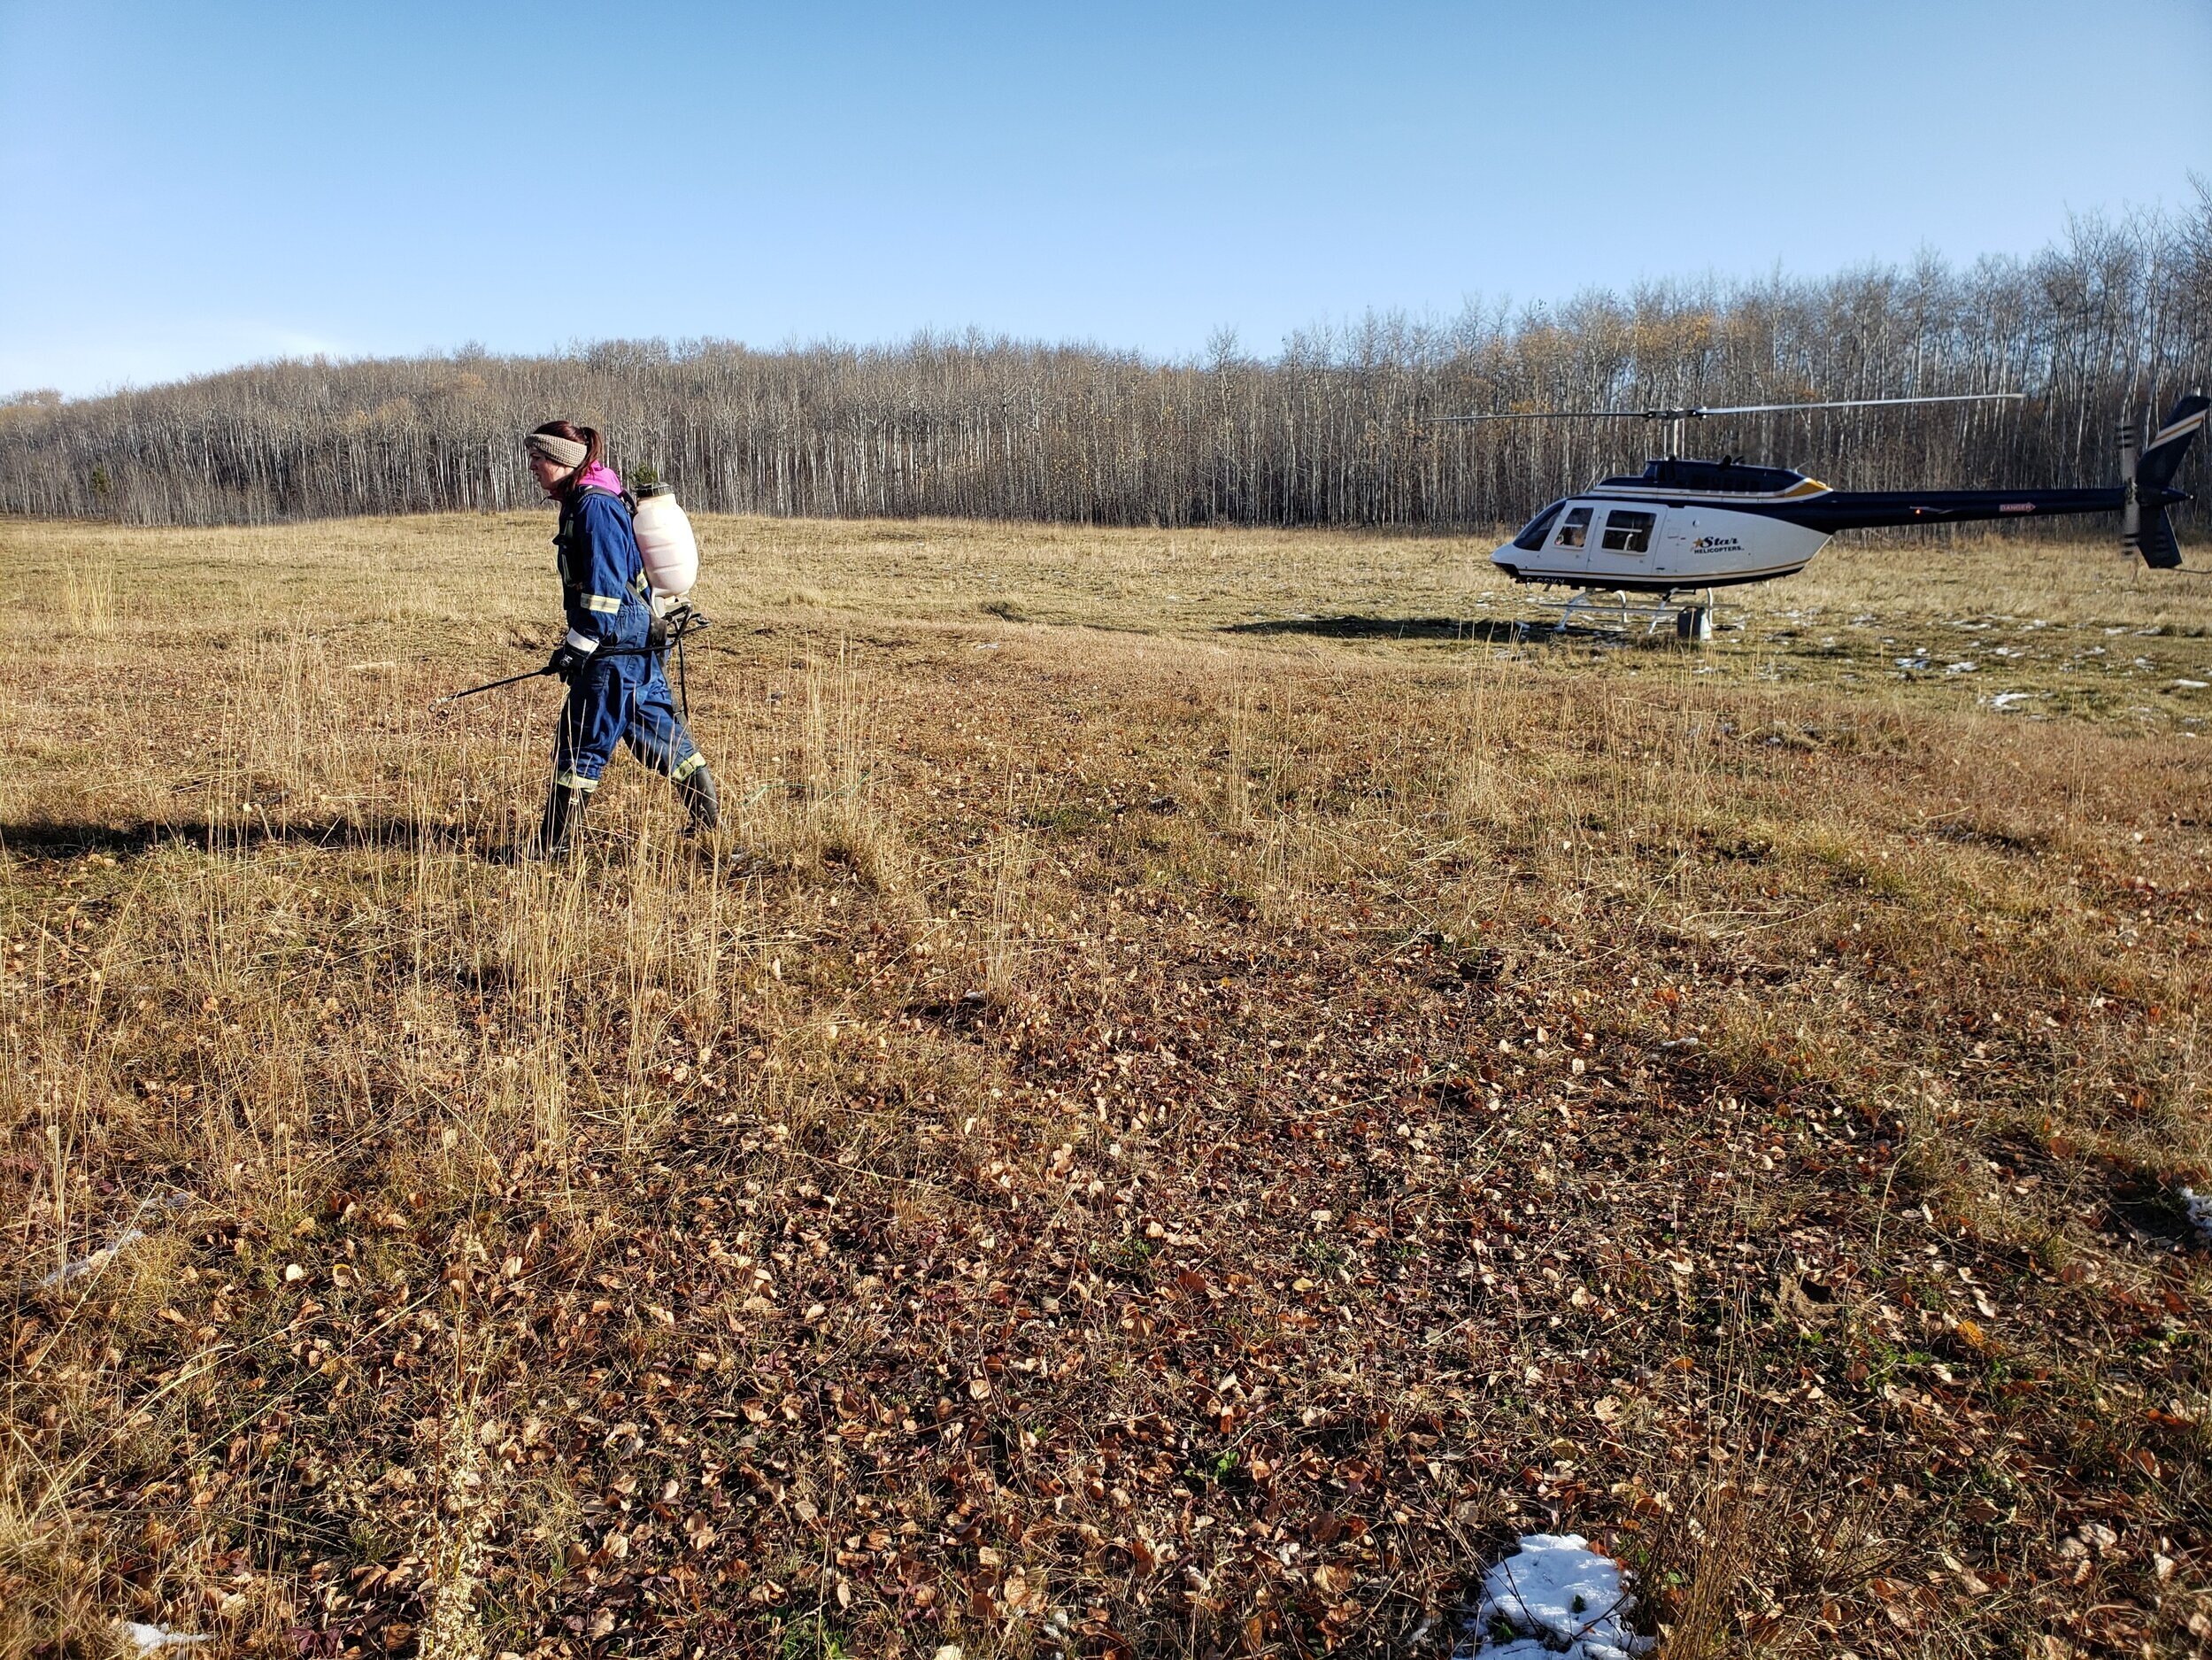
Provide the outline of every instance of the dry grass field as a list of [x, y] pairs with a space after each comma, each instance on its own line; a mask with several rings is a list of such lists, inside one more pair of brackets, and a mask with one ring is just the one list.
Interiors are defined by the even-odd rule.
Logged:
[[2129, 572], [2104, 545], [1835, 547], [1802, 579], [1742, 595], [1708, 648], [1514, 630], [1536, 608], [1490, 575], [1486, 540], [713, 520], [691, 691], [731, 820], [720, 846], [685, 845], [661, 783], [618, 761], [576, 864], [497, 862], [540, 799], [555, 689], [541, 682], [429, 714], [436, 691], [536, 665], [558, 629], [544, 513], [184, 532], [0, 523], [11, 650], [0, 663], [0, 1655], [134, 1653], [121, 1619], [210, 1638], [197, 1653], [393, 1656], [1445, 1654], [1484, 1568], [1522, 1531], [1581, 1532], [1634, 1569], [1666, 1656], [2212, 1653], [2207, 1256], [2181, 1189], [2212, 1186], [2205, 959], [2212, 588]]

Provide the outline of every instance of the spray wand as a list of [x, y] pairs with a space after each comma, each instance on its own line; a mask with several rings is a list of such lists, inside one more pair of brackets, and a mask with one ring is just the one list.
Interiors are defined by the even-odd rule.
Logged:
[[[611, 648], [596, 652], [590, 661], [604, 658], [635, 656], [664, 657], [673, 646], [677, 654], [680, 676], [682, 670], [682, 642], [686, 636], [708, 627], [708, 618], [687, 607], [671, 618], [674, 624], [662, 644]], [[551, 663], [541, 668], [497, 679], [437, 698], [429, 705], [430, 712], [436, 713], [459, 701], [489, 691], [556, 674]], [[688, 683], [684, 695], [685, 712], [688, 717]]]
[[429, 705], [431, 712], [437, 712], [456, 702], [489, 691], [550, 675], [554, 671], [548, 666], [487, 683], [440, 697]]

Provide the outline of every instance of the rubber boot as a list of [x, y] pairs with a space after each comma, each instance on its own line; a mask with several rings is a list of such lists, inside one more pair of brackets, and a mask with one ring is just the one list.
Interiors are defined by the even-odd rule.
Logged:
[[556, 784], [551, 788], [543, 814], [537, 838], [532, 851], [536, 858], [551, 861], [566, 858], [573, 851], [590, 798], [590, 791]]
[[698, 765], [688, 774], [673, 781], [674, 792], [690, 815], [689, 833], [711, 832], [719, 827], [719, 806], [717, 791], [709, 768], [702, 758]]

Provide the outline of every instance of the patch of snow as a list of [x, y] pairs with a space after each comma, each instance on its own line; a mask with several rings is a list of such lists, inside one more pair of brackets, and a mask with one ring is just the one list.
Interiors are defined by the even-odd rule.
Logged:
[[1995, 710], [2003, 711], [2018, 707], [2033, 699], [2038, 694], [2016, 691], [1997, 693], [1987, 699], [1988, 706]]
[[197, 1646], [214, 1641], [208, 1635], [174, 1633], [158, 1625], [127, 1620], [118, 1620], [116, 1625], [142, 1655], [155, 1653], [166, 1648]]
[[2176, 690], [2206, 690], [2209, 683], [2191, 678], [2177, 678], [2173, 683]]
[[1977, 671], [1977, 665], [1969, 660], [1948, 663], [1945, 671], [1948, 675], [1971, 674]]
[[1909, 657], [1901, 657], [1895, 660], [1895, 665], [1899, 669], [1910, 671], [1916, 670], [1923, 671], [1931, 668], [1931, 660], [1923, 652]]
[[2212, 1245], [2212, 1194], [2200, 1195], [2190, 1187], [2185, 1186], [2179, 1192], [2186, 1208], [2188, 1219], [2204, 1242]]
[[1453, 1660], [1540, 1660], [1546, 1656], [1564, 1660], [1630, 1660], [1655, 1648], [1654, 1640], [1633, 1633], [1626, 1621], [1637, 1601], [1626, 1589], [1624, 1573], [1616, 1562], [1591, 1550], [1582, 1535], [1522, 1535], [1516, 1553], [1490, 1568], [1484, 1579], [1483, 1600], [1466, 1626], [1469, 1640], [1455, 1649]]

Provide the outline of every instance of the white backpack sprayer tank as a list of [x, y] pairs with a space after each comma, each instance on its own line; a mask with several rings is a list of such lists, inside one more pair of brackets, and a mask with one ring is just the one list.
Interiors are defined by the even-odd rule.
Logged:
[[667, 483], [652, 483], [638, 489], [633, 524], [645, 573], [652, 591], [652, 605], [655, 616], [665, 616], [682, 606], [696, 583], [699, 566], [697, 543], [690, 521]]

